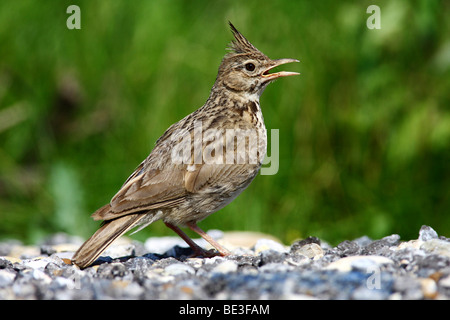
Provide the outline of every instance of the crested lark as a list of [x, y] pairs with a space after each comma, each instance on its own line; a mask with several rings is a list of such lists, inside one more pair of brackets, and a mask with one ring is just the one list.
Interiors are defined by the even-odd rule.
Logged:
[[[259, 97], [269, 83], [278, 78], [298, 74], [294, 72], [282, 72], [270, 73], [271, 69], [280, 65], [299, 61], [294, 59], [270, 59], [250, 43], [233, 25], [229, 23], [235, 39], [230, 43], [230, 52], [225, 55], [219, 67], [218, 74], [208, 99], [202, 107], [171, 126], [167, 130], [157, 141], [153, 150], [126, 181], [109, 203], [92, 214], [93, 220], [103, 220], [101, 227], [77, 250], [72, 261], [81, 268], [89, 266], [114, 240], [133, 228], [139, 226], [139, 230], [160, 219], [186, 241], [196, 254], [201, 256], [228, 255], [229, 251], [222, 247], [196, 225], [197, 222], [227, 205], [247, 187], [256, 176], [266, 153], [267, 141], [266, 131], [259, 102]], [[194, 243], [178, 226], [186, 226], [197, 233], [217, 249], [218, 253], [206, 251]]]

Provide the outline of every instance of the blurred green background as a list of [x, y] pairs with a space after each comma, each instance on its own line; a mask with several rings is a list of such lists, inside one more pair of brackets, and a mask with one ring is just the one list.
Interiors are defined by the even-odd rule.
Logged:
[[[109, 201], [135, 167], [148, 155], [157, 139], [167, 127], [201, 106], [207, 98], [226, 47], [232, 38], [227, 23], [229, 19], [258, 48], [271, 58], [298, 58], [302, 63], [286, 66], [288, 70], [301, 72], [301, 76], [280, 80], [269, 86], [261, 99], [267, 129], [279, 129], [280, 145], [279, 172], [274, 176], [258, 176], [248, 189], [231, 204], [199, 224], [203, 229], [252, 230], [273, 234], [285, 242], [313, 235], [335, 244], [364, 235], [378, 238], [397, 232], [405, 240], [416, 238], [421, 224], [431, 225], [441, 236], [450, 234], [450, 2], [430, 0], [414, 1], [167, 1], [158, 0], [42, 1], [16, 0], [0, 2], [0, 238], [15, 238], [29, 243], [58, 231], [88, 237], [100, 224], [90, 219], [90, 214]], [[66, 7], [75, 3], [81, 7], [81, 30], [68, 30]], [[366, 8], [375, 3], [381, 8], [381, 29], [368, 30]], [[160, 221], [133, 236], [137, 240], [153, 235], [174, 235]]]

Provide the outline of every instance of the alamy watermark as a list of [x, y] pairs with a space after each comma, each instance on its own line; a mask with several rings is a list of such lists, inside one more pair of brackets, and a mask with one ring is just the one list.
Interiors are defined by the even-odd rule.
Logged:
[[371, 14], [368, 18], [366, 22], [366, 25], [368, 29], [381, 29], [381, 11], [379, 6], [375, 5], [369, 5], [366, 11], [367, 14]]
[[66, 12], [67, 13], [71, 15], [67, 18], [66, 23], [67, 28], [71, 30], [76, 29], [81, 29], [81, 10], [79, 6], [75, 5], [71, 5], [67, 7]]
[[[66, 19], [66, 24], [67, 28], [71, 30], [76, 29], [81, 29], [81, 10], [79, 6], [75, 5], [71, 5], [66, 8], [66, 13], [71, 15]], [[367, 7], [366, 12], [367, 14], [371, 14], [366, 21], [366, 25], [368, 29], [381, 29], [381, 11], [379, 5], [371, 5]]]
[[263, 164], [261, 171], [261, 175], [273, 175], [278, 172], [279, 164], [279, 129], [273, 129], [270, 131], [271, 141], [270, 156], [266, 156], [266, 145], [267, 139], [265, 131], [261, 131], [253, 129], [219, 129], [213, 128], [204, 130], [202, 121], [194, 121], [193, 130], [181, 129], [174, 131], [171, 136], [171, 142], [173, 145], [171, 153], [171, 161], [175, 164], [186, 164], [190, 165], [207, 164], [219, 165], [224, 164]]
[[381, 288], [381, 270], [379, 266], [375, 265], [373, 266], [368, 266], [366, 272], [366, 273], [371, 275], [366, 279], [366, 287], [371, 290], [375, 290], [373, 289], [380, 290]]

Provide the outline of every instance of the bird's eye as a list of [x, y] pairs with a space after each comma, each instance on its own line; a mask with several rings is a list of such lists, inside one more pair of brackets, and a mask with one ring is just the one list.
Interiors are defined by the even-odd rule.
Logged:
[[245, 64], [245, 66], [246, 70], [250, 71], [254, 71], [255, 69], [255, 65], [252, 63], [249, 63]]

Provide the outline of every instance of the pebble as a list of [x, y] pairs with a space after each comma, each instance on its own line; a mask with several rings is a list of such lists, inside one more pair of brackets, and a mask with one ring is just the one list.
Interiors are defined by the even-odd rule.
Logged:
[[[142, 243], [126, 238], [114, 244], [97, 260], [97, 264], [83, 270], [67, 263], [83, 239], [63, 234], [56, 234], [33, 246], [24, 246], [18, 240], [0, 241], [0, 300], [25, 299], [239, 299], [359, 299], [364, 300], [383, 299], [387, 300], [418, 299], [450, 299], [450, 240], [440, 236], [430, 226], [422, 226], [418, 233], [418, 238], [401, 241], [399, 236], [395, 234], [376, 240], [363, 236], [353, 240], [346, 240], [334, 247], [315, 237], [309, 237], [286, 246], [276, 239], [260, 234], [253, 233], [248, 236], [240, 232], [228, 237], [226, 233], [214, 229], [207, 233], [224, 243], [232, 243], [232, 255], [226, 257], [200, 258], [187, 258], [192, 253], [178, 237], [153, 237]], [[242, 236], [245, 240], [240, 244], [238, 239]]]
[[425, 225], [423, 225], [419, 231], [419, 235], [418, 240], [423, 241], [427, 241], [438, 238], [438, 235], [436, 231], [430, 227]]
[[164, 273], [167, 275], [175, 276], [179, 275], [192, 274], [190, 275], [195, 274], [195, 269], [190, 266], [186, 264], [180, 263], [175, 263], [168, 266], [164, 269]]
[[450, 242], [434, 238], [428, 241], [424, 242], [420, 247], [420, 249], [422, 249], [430, 253], [434, 253], [440, 255], [447, 256], [445, 257], [450, 257]]
[[3, 269], [0, 269], [0, 288], [3, 288], [8, 286], [12, 284], [13, 283], [16, 276], [16, 273], [12, 271]]
[[439, 285], [442, 287], [446, 288], [450, 288], [450, 276], [446, 276], [445, 278], [441, 278], [439, 281]]
[[287, 250], [284, 245], [278, 242], [271, 239], [267, 239], [263, 238], [264, 239], [260, 239], [255, 243], [254, 247], [254, 251], [256, 255], [264, 251], [271, 250], [282, 252], [287, 252]]
[[342, 258], [329, 264], [325, 269], [330, 270], [334, 270], [342, 272], [348, 272], [352, 270], [362, 270], [364, 271], [371, 270], [376, 267], [381, 268], [383, 265], [395, 263], [390, 259], [382, 256], [368, 255], [370, 256], [357, 255], [359, 256], [351, 256]]
[[221, 273], [227, 273], [236, 272], [238, 269], [238, 265], [235, 261], [231, 260], [226, 260], [221, 263], [220, 263], [212, 269], [212, 272]]
[[298, 249], [297, 249], [296, 253], [299, 254], [303, 255], [311, 259], [316, 260], [321, 258], [324, 256], [324, 252], [322, 248], [316, 243], [311, 243], [303, 246]]
[[150, 252], [158, 254], [163, 254], [167, 251], [176, 246], [187, 247], [187, 245], [181, 238], [171, 237], [151, 237], [146, 240], [144, 245], [146, 249]]

